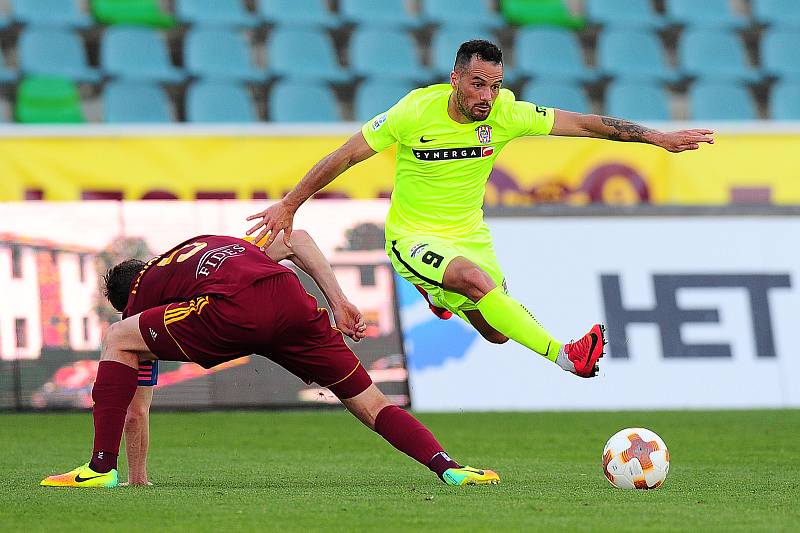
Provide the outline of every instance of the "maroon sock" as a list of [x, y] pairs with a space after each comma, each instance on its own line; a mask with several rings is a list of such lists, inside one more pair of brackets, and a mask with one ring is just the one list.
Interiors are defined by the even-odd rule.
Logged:
[[117, 459], [128, 406], [132, 400], [136, 390], [138, 381], [138, 370], [116, 361], [100, 361], [97, 376], [92, 392], [94, 403], [93, 414], [95, 431], [93, 452], [90, 467], [95, 471], [99, 473], [107, 472], [117, 467]]
[[391, 405], [382, 409], [377, 415], [375, 423], [375, 431], [395, 447], [435, 472], [440, 477], [449, 468], [460, 468], [459, 464], [451, 459], [444, 451], [442, 447], [430, 431], [411, 414], [396, 406]]

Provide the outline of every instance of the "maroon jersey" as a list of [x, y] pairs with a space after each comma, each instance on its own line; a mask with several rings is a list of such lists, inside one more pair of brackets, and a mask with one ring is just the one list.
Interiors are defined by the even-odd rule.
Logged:
[[268, 257], [256, 245], [235, 237], [214, 235], [202, 235], [188, 240], [149, 261], [133, 283], [123, 318], [131, 316], [161, 305], [191, 299], [199, 296], [214, 295], [229, 297], [253, 285], [256, 281], [292, 271]]

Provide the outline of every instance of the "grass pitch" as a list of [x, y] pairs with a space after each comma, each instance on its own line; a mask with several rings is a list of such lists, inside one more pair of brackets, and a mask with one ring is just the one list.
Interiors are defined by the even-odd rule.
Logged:
[[[500, 486], [449, 488], [417, 463], [396, 451], [344, 412], [226, 412], [153, 414], [150, 474], [155, 487], [105, 490], [43, 488], [37, 482], [46, 475], [65, 471], [86, 460], [91, 448], [91, 417], [87, 414], [0, 414], [3, 474], [0, 483], [0, 531], [64, 530], [87, 531], [165, 531], [276, 530], [285, 531], [529, 531], [619, 531], [670, 530], [703, 531], [800, 531], [800, 410], [769, 411], [581, 413], [494, 413], [430, 414], [421, 416], [454, 458], [472, 466], [496, 468], [503, 480]], [[671, 472], [664, 486], [656, 491], [625, 491], [612, 488], [601, 473], [601, 452], [607, 438], [622, 427], [645, 426], [659, 433], [670, 448]]]

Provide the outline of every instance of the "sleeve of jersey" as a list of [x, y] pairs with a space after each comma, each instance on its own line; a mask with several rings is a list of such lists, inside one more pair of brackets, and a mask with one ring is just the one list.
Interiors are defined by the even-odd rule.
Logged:
[[395, 143], [400, 139], [400, 124], [403, 117], [404, 109], [404, 101], [402, 100], [387, 111], [378, 115], [363, 125], [361, 131], [368, 145], [376, 152], [381, 152]]
[[553, 127], [555, 114], [553, 108], [539, 106], [533, 103], [522, 101], [515, 101], [513, 106], [514, 122], [520, 126], [518, 136], [528, 136], [547, 135], [551, 132]]

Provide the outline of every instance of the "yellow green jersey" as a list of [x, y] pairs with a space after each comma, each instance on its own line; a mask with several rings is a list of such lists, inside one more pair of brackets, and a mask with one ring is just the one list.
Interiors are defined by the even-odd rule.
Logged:
[[482, 208], [486, 184], [494, 161], [506, 143], [517, 137], [529, 135], [548, 135], [553, 128], [554, 109], [516, 100], [512, 91], [501, 89], [486, 120], [464, 124], [454, 121], [448, 114], [448, 103], [452, 90], [450, 84], [438, 84], [412, 91], [387, 111], [364, 124], [361, 131], [370, 147], [378, 153], [393, 144], [398, 143], [394, 187], [386, 225], [386, 239], [410, 235], [427, 235], [458, 238], [469, 237], [484, 224]]

